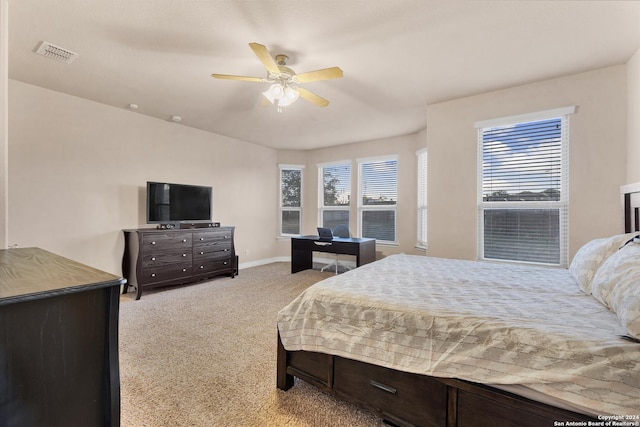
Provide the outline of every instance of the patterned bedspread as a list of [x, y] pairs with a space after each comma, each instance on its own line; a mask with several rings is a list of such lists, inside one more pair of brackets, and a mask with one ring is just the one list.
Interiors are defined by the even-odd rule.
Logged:
[[485, 384], [520, 384], [571, 404], [591, 409], [592, 414], [623, 415], [640, 414], [640, 345], [620, 338], [623, 330], [614, 314], [593, 298], [580, 292], [569, 272], [563, 269], [445, 259], [406, 255], [394, 255], [315, 284], [278, 313], [278, 327], [283, 345], [288, 350], [303, 350], [327, 353], [409, 372], [439, 377], [457, 378]]

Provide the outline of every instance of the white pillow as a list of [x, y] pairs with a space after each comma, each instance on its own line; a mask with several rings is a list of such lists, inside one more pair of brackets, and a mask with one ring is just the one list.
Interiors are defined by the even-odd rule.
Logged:
[[584, 293], [589, 294], [592, 292], [592, 281], [598, 269], [606, 259], [618, 251], [619, 248], [638, 233], [633, 233], [621, 234], [606, 238], [595, 239], [587, 243], [580, 248], [574, 257], [570, 265], [569, 270], [571, 274], [578, 284], [580, 288]]
[[599, 268], [592, 281], [592, 292], [594, 297], [610, 309], [615, 312], [630, 336], [640, 339], [640, 244], [630, 243], [609, 257]]

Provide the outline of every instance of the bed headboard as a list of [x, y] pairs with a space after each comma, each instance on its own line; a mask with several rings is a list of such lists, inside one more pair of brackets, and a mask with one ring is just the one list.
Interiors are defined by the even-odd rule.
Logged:
[[621, 191], [624, 221], [625, 233], [640, 231], [640, 183], [635, 183], [622, 186]]

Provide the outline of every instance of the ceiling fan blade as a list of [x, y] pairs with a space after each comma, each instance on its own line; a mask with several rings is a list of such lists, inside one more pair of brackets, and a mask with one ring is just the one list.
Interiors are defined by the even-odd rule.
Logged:
[[339, 78], [343, 77], [343, 72], [338, 66], [329, 68], [297, 74], [296, 77], [297, 80], [302, 83], [321, 80], [325, 80]]
[[256, 43], [249, 43], [249, 45], [254, 52], [269, 72], [274, 73], [280, 73], [278, 66], [269, 52], [267, 48], [263, 45]]
[[258, 82], [265, 82], [265, 79], [256, 77], [241, 76], [235, 75], [217, 74], [213, 73], [215, 74], [210, 75], [215, 78], [222, 79], [239, 80], [243, 81]]
[[299, 93], [300, 97], [320, 107], [326, 107], [329, 103], [329, 101], [303, 88], [300, 87], [296, 88]]

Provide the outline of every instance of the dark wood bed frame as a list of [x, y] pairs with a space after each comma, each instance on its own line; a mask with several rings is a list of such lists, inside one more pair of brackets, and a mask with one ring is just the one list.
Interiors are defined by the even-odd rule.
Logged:
[[[566, 425], [568, 421], [598, 421], [591, 416], [569, 411], [481, 384], [454, 379], [438, 378], [404, 372], [327, 354], [303, 351], [288, 351], [283, 346], [278, 335], [277, 370], [277, 388], [287, 390], [293, 386], [295, 376], [337, 397], [355, 404], [372, 412], [390, 424], [404, 426], [460, 427], [468, 426], [489, 427], [509, 426], [532, 427]], [[625, 232], [640, 231], [640, 183], [621, 186], [621, 196]]]

